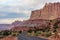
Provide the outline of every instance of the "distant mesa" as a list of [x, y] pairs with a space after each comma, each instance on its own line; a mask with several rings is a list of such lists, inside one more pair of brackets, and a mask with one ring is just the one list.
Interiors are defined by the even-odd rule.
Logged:
[[24, 22], [20, 21], [16, 20], [18, 21], [14, 21], [12, 24], [12, 25], [17, 26], [22, 26]]

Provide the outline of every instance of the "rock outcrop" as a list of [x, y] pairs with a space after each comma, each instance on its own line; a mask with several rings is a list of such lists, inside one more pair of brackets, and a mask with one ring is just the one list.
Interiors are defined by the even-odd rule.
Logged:
[[51, 3], [47, 4], [44, 4], [46, 5], [42, 8], [44, 9], [36, 10], [32, 11], [32, 13], [30, 19], [41, 19], [52, 20], [58, 18], [60, 18], [60, 3]]
[[39, 26], [37, 27], [42, 27], [44, 24], [45, 27], [49, 25], [47, 24], [51, 25], [48, 27], [53, 27], [53, 26], [55, 23], [60, 21], [60, 3], [58, 2], [56, 3], [51, 3], [45, 4], [45, 6], [41, 9], [32, 11], [31, 14], [30, 19], [25, 23], [30, 24], [32, 24], [36, 26], [36, 27]]

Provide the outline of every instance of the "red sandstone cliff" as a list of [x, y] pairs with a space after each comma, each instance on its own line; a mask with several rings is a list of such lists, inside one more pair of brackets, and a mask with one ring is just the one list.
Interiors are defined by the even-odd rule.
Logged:
[[60, 3], [48, 3], [50, 4], [46, 4], [43, 8], [44, 9], [36, 10], [32, 11], [32, 13], [30, 19], [43, 19], [50, 20], [58, 18], [60, 18]]

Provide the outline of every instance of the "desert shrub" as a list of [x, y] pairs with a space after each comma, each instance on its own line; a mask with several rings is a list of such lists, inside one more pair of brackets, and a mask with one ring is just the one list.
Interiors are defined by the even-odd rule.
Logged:
[[51, 32], [43, 32], [41, 35], [41, 36], [48, 37], [52, 35]]
[[13, 36], [17, 36], [16, 31], [12, 31], [11, 35]]
[[28, 32], [31, 33], [32, 33], [32, 30], [29, 29]]
[[53, 31], [54, 33], [57, 32], [55, 28]]
[[57, 29], [59, 27], [56, 25], [52, 28]]
[[3, 32], [1, 30], [0, 35], [3, 35]]
[[1, 38], [5, 37], [3, 36], [3, 32], [1, 30], [0, 34], [0, 38]]
[[52, 34], [48, 32], [48, 33], [45, 34], [46, 37], [48, 37], [52, 35]]
[[43, 28], [42, 31], [45, 32], [46, 30], [47, 29]]
[[34, 32], [36, 33], [38, 30], [35, 29]]
[[22, 31], [19, 31], [19, 33], [22, 33]]
[[10, 31], [6, 30], [4, 32], [3, 30], [3, 35], [6, 36], [10, 35], [12, 33]]

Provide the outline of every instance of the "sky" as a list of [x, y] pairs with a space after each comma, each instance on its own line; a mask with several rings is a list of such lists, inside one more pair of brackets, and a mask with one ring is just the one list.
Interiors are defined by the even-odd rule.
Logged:
[[41, 9], [45, 4], [45, 3], [54, 2], [60, 2], [59, 0], [0, 0], [0, 24], [9, 24], [15, 21], [16, 20], [17, 20], [21, 21], [26, 20], [30, 18], [31, 12], [33, 10]]

